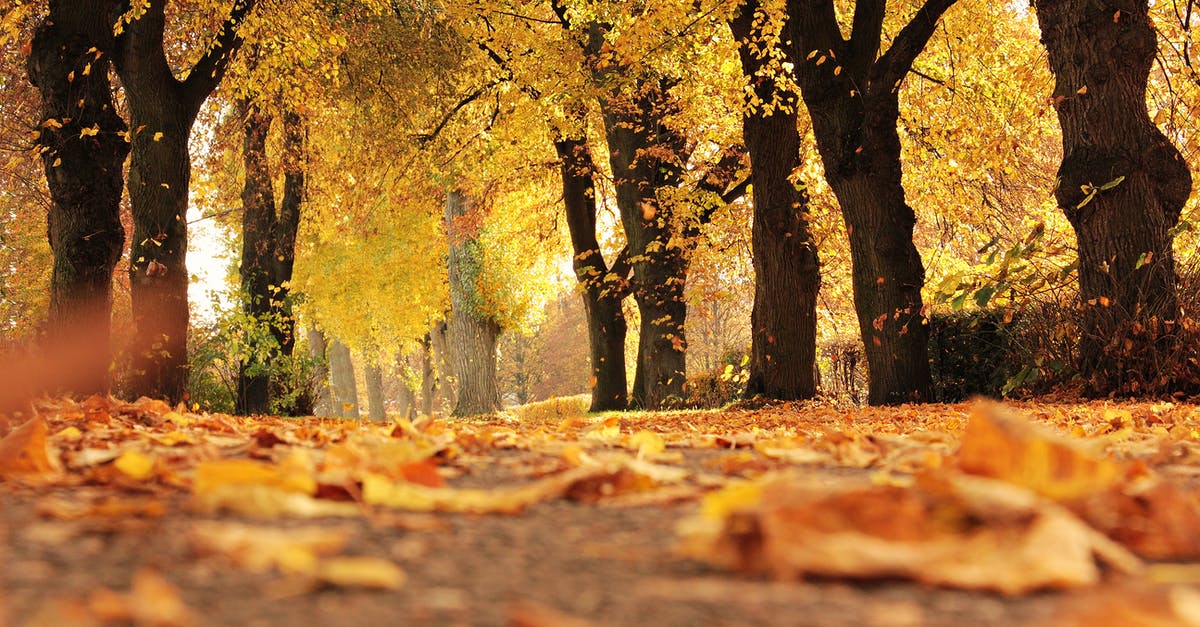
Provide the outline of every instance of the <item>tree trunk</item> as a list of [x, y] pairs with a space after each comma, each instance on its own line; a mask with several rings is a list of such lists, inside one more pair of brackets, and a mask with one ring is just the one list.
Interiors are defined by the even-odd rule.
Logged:
[[[272, 272], [273, 257], [272, 232], [275, 219], [275, 199], [267, 152], [267, 142], [273, 118], [270, 114], [247, 100], [241, 100], [238, 107], [244, 130], [243, 148], [244, 182], [242, 193], [242, 249], [239, 269], [242, 285], [243, 309], [256, 324], [270, 324]], [[243, 356], [239, 363], [236, 411], [240, 414], [265, 414], [269, 412], [269, 372], [270, 356], [258, 359], [256, 347], [250, 346], [251, 355]]]
[[187, 378], [188, 278], [186, 267], [186, 216], [190, 173], [189, 134], [201, 105], [223, 77], [233, 51], [239, 47], [238, 27], [256, 0], [238, 0], [214, 40], [183, 80], [176, 78], [166, 56], [164, 42], [166, 0], [150, 0], [142, 15], [126, 24], [119, 38], [116, 65], [124, 87], [131, 118], [131, 155], [127, 182], [134, 221], [130, 273], [135, 332], [132, 347], [131, 394], [182, 401]]
[[1136, 392], [1141, 381], [1157, 382], [1160, 376], [1169, 376], [1158, 357], [1173, 344], [1172, 325], [1161, 324], [1179, 317], [1172, 231], [1191, 192], [1191, 173], [1177, 149], [1152, 121], [1146, 109], [1147, 79], [1157, 52], [1156, 32], [1149, 18], [1147, 0], [1113, 0], [1104, 4], [1079, 0], [1037, 0], [1034, 4], [1056, 84], [1054, 100], [1063, 134], [1064, 156], [1055, 197], [1078, 237], [1080, 294], [1084, 309], [1079, 368], [1097, 393]]
[[467, 199], [453, 190], [447, 194], [445, 217], [449, 248], [448, 259], [452, 314], [449, 324], [449, 340], [454, 371], [458, 382], [457, 396], [453, 416], [464, 416], [493, 413], [501, 409], [496, 363], [496, 348], [500, 327], [483, 309], [475, 280], [481, 260], [476, 234], [462, 231], [455, 219], [467, 214], [470, 209]]
[[54, 255], [48, 326], [49, 341], [89, 347], [76, 364], [70, 387], [78, 394], [105, 393], [109, 390], [111, 357], [110, 336], [113, 273], [122, 251], [125, 234], [118, 214], [123, 180], [122, 166], [129, 149], [124, 137], [127, 127], [113, 107], [108, 73], [113, 46], [112, 29], [119, 3], [109, 0], [75, 0], [53, 2], [33, 38], [27, 64], [30, 82], [40, 90], [41, 101], [38, 145], [41, 151], [52, 201], [49, 211], [48, 236]]
[[295, 324], [287, 286], [291, 280], [304, 183], [303, 158], [303, 126], [299, 116], [291, 111], [283, 116], [284, 144], [284, 177], [283, 196], [277, 208], [267, 151], [267, 142], [274, 117], [263, 108], [247, 100], [238, 103], [244, 130], [243, 149], [245, 180], [241, 198], [243, 204], [242, 235], [243, 243], [239, 272], [241, 277], [245, 311], [255, 322], [269, 326], [274, 346], [252, 347], [251, 355], [243, 358], [239, 365], [238, 394], [238, 413], [268, 413], [270, 404], [270, 363], [279, 356], [290, 357], [295, 344], [294, 331]]
[[366, 366], [364, 375], [368, 397], [368, 416], [371, 421], [380, 422], [386, 422], [387, 416], [383, 386], [383, 378], [382, 369], [377, 365], [370, 364]]
[[437, 378], [434, 366], [434, 359], [431, 336], [427, 334], [423, 339], [421, 345], [421, 386], [421, 414], [432, 417], [435, 397], [437, 392]]
[[901, 174], [901, 147], [897, 130], [899, 115], [898, 92], [915, 59], [937, 27], [940, 17], [956, 0], [926, 0], [911, 20], [893, 38], [889, 49], [880, 55], [887, 2], [856, 2], [850, 39], [843, 38], [833, 2], [821, 0], [789, 0], [784, 40], [793, 42], [787, 52], [810, 117], [827, 180], [839, 202], [850, 239], [855, 305], [867, 357], [870, 379], [868, 400], [873, 405], [931, 401], [931, 383], [927, 351], [928, 331], [921, 294], [925, 270], [912, 240], [916, 214], [906, 203]]
[[639, 350], [630, 407], [657, 409], [670, 400], [680, 401], [684, 398], [686, 382], [686, 304], [684, 297], [689, 259], [677, 233], [679, 225], [672, 223], [671, 208], [659, 202], [658, 191], [663, 188], [676, 187], [682, 182], [680, 160], [669, 158], [685, 154], [683, 136], [664, 125], [664, 120], [675, 109], [664, 84], [641, 85], [637, 94], [613, 94], [601, 101], [617, 200], [633, 270], [633, 292], [640, 314]]
[[817, 389], [815, 378], [816, 336], [816, 306], [820, 283], [819, 258], [805, 217], [808, 199], [791, 178], [800, 165], [800, 138], [795, 109], [799, 105], [795, 94], [781, 90], [770, 76], [772, 55], [752, 44], [757, 33], [754, 21], [758, 1], [750, 0], [730, 25], [740, 43], [739, 53], [744, 74], [752, 79], [758, 106], [743, 117], [743, 137], [750, 156], [754, 208], [752, 234], [752, 249], [756, 280], [752, 322], [752, 345], [747, 395], [786, 400], [813, 398]]
[[357, 419], [361, 418], [359, 409], [357, 383], [350, 351], [340, 340], [334, 339], [329, 346], [329, 360], [332, 383], [332, 395], [334, 415], [346, 418]]
[[[396, 362], [397, 375], [396, 379], [397, 391], [396, 399], [398, 404], [397, 412], [400, 417], [410, 420], [414, 419], [418, 408], [417, 393], [413, 386], [412, 367], [413, 359], [420, 359], [422, 354], [398, 355]], [[418, 384], [424, 384], [423, 380]]]
[[573, 247], [573, 265], [585, 307], [589, 338], [591, 373], [591, 411], [623, 410], [628, 404], [624, 346], [627, 329], [621, 303], [628, 290], [625, 278], [617, 272], [610, 273], [596, 238], [596, 201], [593, 177], [594, 165], [587, 140], [583, 138], [565, 138], [555, 142], [560, 164], [565, 212]]
[[435, 392], [435, 405], [439, 411], [447, 412], [451, 411], [456, 403], [457, 379], [454, 373], [451, 355], [451, 348], [449, 338], [448, 322], [443, 320], [434, 324], [430, 332], [431, 339], [432, 361], [436, 368], [432, 388]]
[[325, 334], [315, 327], [309, 327], [307, 334], [309, 345], [310, 356], [314, 363], [312, 375], [317, 387], [315, 391], [317, 400], [314, 411], [317, 416], [331, 416], [336, 415], [333, 410], [333, 398], [330, 387], [330, 375], [328, 343]]

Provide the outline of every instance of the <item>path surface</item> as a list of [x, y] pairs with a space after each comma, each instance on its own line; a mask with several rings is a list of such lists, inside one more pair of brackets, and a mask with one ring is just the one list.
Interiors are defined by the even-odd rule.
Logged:
[[[715, 484], [795, 465], [750, 441], [807, 437], [853, 424], [897, 433], [951, 446], [970, 410], [965, 405], [862, 414], [831, 409], [626, 416], [606, 426], [607, 417], [532, 417], [517, 423], [510, 417], [462, 426], [453, 434], [458, 453], [438, 460], [448, 488], [493, 490], [534, 484], [558, 473], [567, 458], [633, 452], [647, 443], [630, 435], [646, 431], [659, 434], [668, 447], [656, 455], [690, 474], [680, 485], [625, 493], [620, 482], [573, 488], [566, 494], [544, 498], [514, 515], [403, 511], [360, 503], [363, 515], [305, 519], [199, 511], [187, 481], [198, 460], [257, 458], [276, 462], [307, 435], [347, 428], [339, 423], [267, 420], [265, 429], [292, 443], [272, 442], [255, 423], [221, 417], [233, 430], [214, 443], [181, 437], [147, 445], [145, 435], [162, 439], [161, 412], [113, 408], [106, 422], [42, 412], [49, 425], [49, 449], [60, 454], [63, 473], [10, 478], [0, 485], [0, 624], [25, 625], [154, 624], [228, 625], [383, 625], [387, 624], [580, 625], [955, 625], [1124, 624], [1104, 606], [1175, 605], [1161, 624], [1187, 624], [1187, 606], [1197, 601], [1191, 586], [1159, 586], [1109, 573], [1099, 587], [1013, 596], [929, 587], [898, 580], [776, 582], [759, 575], [734, 573], [679, 555], [677, 525], [699, 513], [701, 499]], [[407, 580], [389, 589], [315, 583], [312, 577], [237, 567], [235, 555], [199, 554], [194, 530], [213, 522], [230, 527], [234, 522], [281, 534], [314, 527], [336, 530], [349, 539], [339, 555], [381, 557], [401, 567]], [[812, 477], [869, 477], [905, 456], [860, 447], [816, 447], [830, 462], [802, 466]], [[155, 459], [154, 476], [137, 480], [113, 469], [112, 455], [133, 446]], [[192, 436], [213, 428], [197, 422], [168, 429]], [[339, 442], [314, 436], [305, 447], [329, 450]], [[116, 448], [106, 462], [94, 452], [108, 441]], [[61, 431], [75, 424], [84, 437]]]

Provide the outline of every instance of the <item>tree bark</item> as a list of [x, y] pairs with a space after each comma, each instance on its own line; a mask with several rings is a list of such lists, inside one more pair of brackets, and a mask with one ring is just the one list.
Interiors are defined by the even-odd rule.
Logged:
[[818, 253], [806, 218], [808, 197], [791, 178], [801, 164], [796, 109], [799, 105], [796, 94], [781, 90], [769, 72], [782, 70], [771, 66], [771, 50], [761, 49], [755, 38], [762, 34], [755, 22], [758, 0], [748, 0], [730, 24], [738, 45], [743, 72], [751, 81], [758, 104], [743, 117], [743, 137], [750, 156], [753, 197], [752, 255], [756, 278], [754, 306], [752, 312], [752, 343], [747, 396], [759, 395], [771, 399], [791, 400], [813, 398], [816, 393], [815, 367], [816, 347], [816, 305], [821, 281]]
[[164, 52], [165, 0], [149, 0], [144, 13], [124, 26], [124, 32], [117, 37], [116, 66], [124, 87], [131, 120], [131, 156], [127, 183], [134, 220], [130, 273], [135, 332], [132, 347], [131, 394], [182, 401], [187, 378], [188, 278], [186, 267], [186, 216], [190, 168], [188, 145], [191, 129], [201, 105], [223, 77], [232, 53], [242, 44], [236, 30], [257, 0], [237, 0], [211, 46], [182, 81], [175, 77]]
[[928, 0], [896, 35], [886, 53], [879, 54], [887, 2], [881, 0], [856, 2], [849, 40], [843, 38], [832, 0], [787, 0], [788, 15], [784, 39], [793, 42], [787, 52], [810, 117], [827, 180], [839, 202], [850, 239], [855, 306], [867, 357], [870, 379], [868, 401], [873, 405], [931, 401], [931, 383], [927, 351], [928, 331], [921, 292], [924, 282], [924, 268], [911, 237], [917, 217], [906, 201], [901, 176], [901, 147], [897, 130], [899, 88], [944, 13], [956, 0]]
[[334, 415], [346, 418], [357, 419], [361, 417], [359, 409], [357, 383], [350, 351], [340, 340], [334, 339], [329, 346], [329, 361], [332, 384], [332, 396]]
[[108, 74], [113, 47], [112, 28], [120, 3], [113, 0], [60, 0], [50, 2], [49, 11], [35, 32], [27, 62], [29, 81], [40, 90], [41, 100], [38, 142], [52, 201], [48, 217], [48, 237], [54, 256], [47, 330], [49, 341], [88, 347], [76, 364], [70, 387], [78, 394], [107, 393], [110, 384], [111, 344], [112, 277], [123, 248], [125, 234], [119, 213], [123, 177], [122, 166], [130, 148], [124, 137], [128, 127], [114, 109]]
[[284, 172], [283, 196], [277, 206], [267, 152], [267, 141], [275, 116], [257, 104], [244, 100], [238, 104], [244, 130], [243, 149], [245, 180], [241, 197], [243, 206], [242, 233], [243, 244], [239, 271], [241, 278], [245, 312], [255, 321], [269, 326], [273, 343], [262, 351], [252, 350], [252, 355], [240, 361], [237, 397], [239, 414], [268, 413], [270, 404], [270, 363], [279, 356], [290, 357], [293, 351], [295, 323], [287, 286], [291, 279], [304, 185], [304, 128], [299, 114], [289, 111], [282, 115]]
[[317, 387], [315, 391], [317, 398], [314, 411], [317, 416], [329, 416], [338, 415], [333, 412], [333, 404], [330, 386], [330, 375], [328, 342], [324, 333], [315, 327], [310, 327], [307, 332], [310, 356], [314, 363], [312, 375]]
[[589, 339], [591, 371], [591, 412], [622, 410], [628, 406], [625, 358], [625, 340], [627, 328], [621, 303], [628, 291], [626, 277], [610, 271], [605, 261], [596, 236], [596, 200], [594, 184], [594, 164], [586, 138], [563, 138], [554, 142], [559, 157], [566, 219], [570, 231], [574, 255], [573, 265], [585, 307]]
[[365, 368], [364, 377], [367, 389], [368, 401], [368, 416], [371, 421], [380, 422], [386, 421], [387, 417], [383, 387], [383, 377], [382, 370], [378, 365], [368, 364]]
[[451, 357], [457, 380], [457, 401], [452, 415], [463, 416], [493, 413], [502, 409], [497, 377], [496, 348], [500, 328], [494, 319], [484, 311], [476, 282], [481, 261], [476, 235], [461, 228], [456, 220], [470, 212], [469, 201], [457, 191], [447, 193], [445, 209], [445, 221], [449, 247], [448, 263], [452, 310], [448, 328]]
[[1080, 296], [1084, 306], [1079, 368], [1096, 393], [1139, 391], [1131, 385], [1173, 374], [1164, 370], [1158, 357], [1174, 343], [1173, 322], [1178, 318], [1177, 280], [1171, 235], [1191, 191], [1191, 172], [1177, 149], [1152, 121], [1146, 109], [1147, 80], [1157, 51], [1156, 31], [1149, 18], [1147, 0], [1114, 0], [1104, 3], [1075, 0], [1039, 0], [1034, 3], [1056, 85], [1053, 97], [1063, 135], [1064, 155], [1054, 196], [1078, 236]]

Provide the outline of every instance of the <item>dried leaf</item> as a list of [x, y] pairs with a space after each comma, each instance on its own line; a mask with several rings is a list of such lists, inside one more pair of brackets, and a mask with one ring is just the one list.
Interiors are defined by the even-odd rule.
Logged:
[[22, 476], [52, 474], [60, 472], [62, 467], [57, 455], [51, 450], [48, 439], [48, 427], [43, 418], [34, 418], [17, 428], [0, 440], [0, 479]]
[[916, 488], [846, 484], [834, 486], [786, 476], [769, 478], [757, 488], [735, 487], [732, 496], [717, 494], [705, 506], [707, 515], [683, 526], [687, 550], [691, 555], [741, 570], [770, 573], [783, 579], [807, 575], [862, 578], [906, 578], [928, 584], [1017, 594], [1043, 588], [1063, 588], [1093, 585], [1101, 579], [1096, 559], [1125, 572], [1138, 569], [1141, 563], [1118, 545], [1094, 531], [1062, 507], [1043, 501], [1027, 490], [998, 481], [962, 476], [922, 481]]

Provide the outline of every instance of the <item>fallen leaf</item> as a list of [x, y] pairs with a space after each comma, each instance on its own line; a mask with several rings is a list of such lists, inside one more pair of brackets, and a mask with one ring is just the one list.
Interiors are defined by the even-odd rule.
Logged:
[[0, 440], [0, 479], [29, 475], [52, 474], [60, 472], [62, 468], [60, 461], [50, 447], [48, 439], [48, 428], [43, 418], [34, 418], [21, 425]]
[[913, 488], [850, 483], [832, 486], [793, 475], [774, 475], [754, 489], [741, 486], [730, 488], [732, 495], [717, 494], [706, 500], [705, 515], [682, 526], [686, 551], [693, 556], [747, 572], [766, 572], [785, 579], [808, 575], [860, 578], [905, 578], [926, 584], [1018, 594], [1044, 588], [1066, 588], [1093, 585], [1101, 579], [1097, 559], [1124, 573], [1140, 569], [1139, 560], [1059, 506], [1043, 500], [1030, 491], [1003, 482], [966, 476], [926, 477]]
[[188, 534], [189, 544], [198, 555], [221, 555], [240, 568], [259, 573], [276, 571], [287, 574], [315, 575], [319, 557], [338, 554], [350, 540], [350, 529], [342, 527], [319, 526], [282, 528], [228, 522], [201, 521], [193, 524]]
[[407, 578], [403, 570], [392, 562], [381, 558], [344, 556], [320, 560], [313, 575], [320, 582], [341, 587], [360, 587], [395, 590], [403, 586]]
[[113, 465], [126, 476], [135, 481], [144, 481], [154, 475], [155, 461], [145, 454], [135, 450], [128, 450], [115, 459]]
[[1126, 471], [1121, 464], [1091, 452], [1079, 443], [1039, 427], [997, 405], [980, 403], [976, 406], [969, 421], [956, 457], [958, 468], [967, 473], [1001, 480], [1030, 489], [1039, 494], [1057, 500], [1081, 497], [1108, 489], [1120, 482]]

